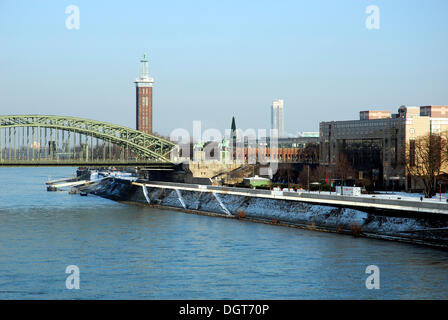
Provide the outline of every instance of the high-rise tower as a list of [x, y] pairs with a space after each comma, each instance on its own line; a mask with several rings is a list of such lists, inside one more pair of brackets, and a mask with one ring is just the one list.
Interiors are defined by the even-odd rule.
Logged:
[[152, 133], [153, 128], [152, 123], [152, 99], [153, 87], [154, 79], [149, 77], [148, 61], [145, 54], [140, 62], [141, 63], [140, 70], [140, 77], [136, 79], [135, 83], [136, 85], [136, 129], [148, 133]]
[[284, 101], [281, 99], [278, 100], [274, 100], [271, 107], [271, 128], [273, 129], [277, 129], [278, 131], [278, 136], [283, 138], [284, 134]]

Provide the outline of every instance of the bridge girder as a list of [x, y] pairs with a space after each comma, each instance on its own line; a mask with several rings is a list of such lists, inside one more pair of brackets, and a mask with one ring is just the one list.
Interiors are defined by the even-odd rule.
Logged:
[[104, 122], [88, 119], [64, 116], [36, 115], [7, 115], [5, 116], [0, 116], [0, 128], [24, 127], [51, 128], [79, 133], [108, 141], [119, 146], [128, 148], [139, 157], [144, 159], [165, 162], [170, 162], [169, 156], [171, 151], [176, 145], [168, 140], [136, 130], [126, 127]]

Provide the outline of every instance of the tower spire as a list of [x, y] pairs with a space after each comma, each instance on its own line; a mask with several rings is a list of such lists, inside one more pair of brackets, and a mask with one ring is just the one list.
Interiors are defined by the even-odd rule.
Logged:
[[143, 54], [143, 58], [140, 60], [141, 64], [140, 73], [140, 79], [145, 80], [147, 80], [149, 77], [149, 72], [148, 61], [146, 57], [146, 54]]
[[233, 115], [232, 119], [231, 128], [231, 144], [233, 152], [232, 153], [232, 159], [236, 159], [236, 142], [237, 138], [236, 127], [235, 117]]

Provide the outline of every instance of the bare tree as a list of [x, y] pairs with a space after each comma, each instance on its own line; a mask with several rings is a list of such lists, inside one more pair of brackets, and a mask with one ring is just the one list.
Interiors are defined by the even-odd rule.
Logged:
[[310, 170], [309, 165], [304, 165], [301, 170], [298, 176], [299, 183], [301, 186], [302, 187], [308, 188], [309, 178], [309, 174]]
[[355, 171], [347, 157], [344, 152], [340, 152], [337, 158], [336, 159], [336, 163], [335, 163], [333, 176], [340, 179], [341, 181], [341, 187], [343, 187], [346, 180], [355, 176]]
[[325, 181], [327, 177], [327, 170], [325, 167], [321, 166], [318, 166], [312, 170], [311, 173], [311, 177], [310, 179], [314, 182], [323, 182]]
[[443, 167], [447, 160], [448, 153], [447, 146], [447, 140], [442, 136], [430, 133], [429, 134], [422, 136], [408, 142], [405, 149], [405, 166], [408, 174], [420, 181], [424, 187], [424, 193], [426, 198], [430, 198], [436, 194], [436, 184], [437, 176], [439, 176]]
[[284, 181], [286, 180], [288, 185], [293, 182], [294, 182], [294, 177], [298, 176], [296, 171], [291, 163], [282, 163], [279, 168], [276, 175], [277, 179]]

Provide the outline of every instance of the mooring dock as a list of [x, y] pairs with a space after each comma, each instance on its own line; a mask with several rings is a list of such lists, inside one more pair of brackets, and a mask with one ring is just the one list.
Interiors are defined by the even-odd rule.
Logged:
[[62, 180], [58, 180], [62, 183], [46, 183], [47, 185], [47, 191], [56, 191], [59, 189], [67, 187], [78, 187], [87, 185], [93, 183], [93, 182], [85, 180], [76, 181], [62, 182], [66, 180], [60, 179]]

